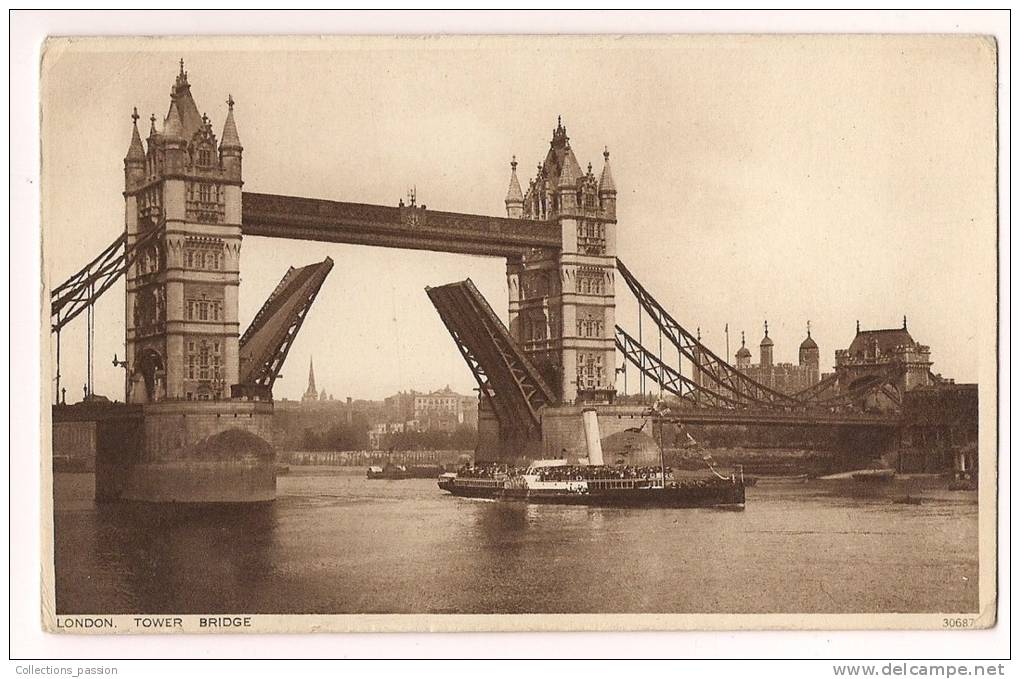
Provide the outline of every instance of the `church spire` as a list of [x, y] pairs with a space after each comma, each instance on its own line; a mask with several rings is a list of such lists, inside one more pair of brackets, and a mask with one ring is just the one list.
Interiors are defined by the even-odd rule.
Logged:
[[314, 372], [313, 360], [310, 356], [308, 383], [306, 390], [302, 398], [302, 401], [313, 401], [318, 400], [319, 395], [316, 386]]

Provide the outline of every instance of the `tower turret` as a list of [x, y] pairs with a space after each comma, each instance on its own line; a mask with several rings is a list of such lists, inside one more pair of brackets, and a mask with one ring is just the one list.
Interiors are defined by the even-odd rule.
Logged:
[[243, 147], [240, 141], [234, 117], [234, 101], [231, 95], [228, 95], [227, 102], [228, 110], [219, 147], [221, 163], [227, 175], [240, 181], [242, 168], [242, 157]]
[[746, 369], [750, 367], [751, 354], [750, 350], [746, 347], [745, 335], [743, 331], [741, 333], [741, 346], [736, 353], [736, 367], [739, 369]]
[[558, 200], [558, 211], [562, 213], [573, 213], [578, 206], [578, 185], [583, 173], [574, 153], [571, 148], [568, 141], [565, 146], [559, 180], [556, 188]]
[[[522, 218], [545, 221], [550, 229], [559, 229], [563, 249], [555, 259], [538, 250], [517, 260], [508, 260], [509, 324], [512, 336], [522, 345], [564, 402], [602, 402], [612, 399], [615, 388], [615, 344], [613, 334], [615, 315], [613, 280], [616, 250], [615, 214], [609, 214], [602, 208], [599, 181], [589, 163], [587, 173], [579, 163], [560, 116], [545, 155], [522, 197]], [[506, 204], [510, 217], [519, 202], [513, 174]], [[610, 196], [616, 194], [611, 175], [604, 180]]]
[[508, 217], [513, 218], [520, 218], [523, 216], [524, 198], [516, 171], [517, 165], [516, 156], [513, 156], [511, 163], [511, 176], [505, 203]]
[[144, 148], [142, 144], [137, 124], [139, 117], [137, 108], [134, 108], [132, 115], [133, 126], [132, 136], [127, 154], [124, 159], [125, 173], [125, 188], [129, 189], [144, 182], [146, 157]]
[[604, 166], [600, 177], [598, 190], [601, 207], [607, 217], [614, 220], [616, 216], [616, 196], [617, 192], [610, 168], [608, 146], [603, 151], [604, 161]]
[[173, 175], [180, 174], [184, 171], [186, 147], [183, 125], [176, 103], [176, 99], [172, 98], [169, 110], [164, 121], [162, 137], [163, 145], [165, 151], [164, 172]]
[[773, 365], [773, 348], [774, 344], [768, 333], [768, 324], [766, 319], [764, 326], [764, 336], [760, 343], [760, 365], [762, 369], [769, 368]]
[[808, 369], [808, 384], [814, 384], [819, 381], [820, 355], [819, 348], [816, 342], [812, 339], [811, 333], [810, 320], [807, 323], [807, 337], [801, 344], [799, 350], [799, 364]]
[[[208, 117], [200, 115], [182, 64], [170, 93], [170, 101], [161, 134], [153, 114], [145, 150], [136, 129], [125, 162], [126, 237], [130, 245], [153, 229], [163, 232], [139, 254], [136, 263], [126, 271], [126, 359], [130, 371], [126, 399], [134, 404], [165, 400], [207, 400], [228, 399], [239, 377], [238, 278], [241, 237], [241, 181], [239, 164], [229, 174], [216, 159], [216, 140]], [[227, 145], [239, 148], [235, 129], [233, 142]]]

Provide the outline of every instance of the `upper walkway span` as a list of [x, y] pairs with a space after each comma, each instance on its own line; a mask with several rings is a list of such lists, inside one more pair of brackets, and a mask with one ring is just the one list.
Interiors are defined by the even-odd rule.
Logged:
[[417, 205], [385, 206], [259, 193], [245, 192], [242, 199], [242, 231], [244, 235], [319, 241], [478, 255], [508, 257], [519, 257], [534, 249], [561, 249], [560, 226], [553, 222], [436, 211]]

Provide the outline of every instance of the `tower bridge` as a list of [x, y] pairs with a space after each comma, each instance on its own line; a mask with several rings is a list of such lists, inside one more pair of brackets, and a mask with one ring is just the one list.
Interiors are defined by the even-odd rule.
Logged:
[[[271, 438], [272, 388], [296, 335], [333, 264], [330, 259], [289, 270], [243, 334], [237, 308], [243, 237], [255, 236], [414, 249], [500, 257], [506, 260], [509, 323], [505, 325], [469, 280], [430, 288], [427, 293], [478, 383], [480, 394], [480, 456], [503, 458], [557, 454], [582, 438], [577, 408], [595, 408], [613, 416], [617, 429], [643, 420], [643, 407], [614, 404], [619, 359], [629, 363], [680, 401], [680, 420], [705, 423], [790, 424], [889, 428], [898, 416], [860, 413], [861, 393], [888, 389], [898, 378], [882, 369], [856, 375], [853, 389], [835, 382], [796, 395], [779, 392], [721, 359], [673, 317], [617, 258], [617, 190], [606, 147], [599, 172], [579, 163], [562, 120], [558, 120], [543, 161], [523, 188], [513, 158], [505, 204], [506, 216], [496, 217], [433, 210], [414, 201], [386, 206], [243, 191], [243, 148], [230, 96], [219, 139], [208, 117], [199, 113], [182, 60], [161, 126], [152, 115], [144, 145], [135, 110], [125, 165], [125, 228], [102, 254], [51, 292], [51, 322], [57, 345], [57, 390], [59, 394], [60, 330], [83, 312], [93, 324], [93, 303], [119, 276], [125, 276], [125, 360], [125, 403], [131, 408], [133, 427], [123, 427], [124, 417], [96, 404], [97, 480], [101, 497], [175, 501], [272, 499], [276, 489], [270, 455], [250, 454]], [[620, 280], [679, 358], [674, 364], [662, 359], [616, 323], [616, 297]], [[54, 423], [83, 420], [60, 404], [54, 408]], [[124, 436], [112, 435], [103, 422], [117, 420]]]

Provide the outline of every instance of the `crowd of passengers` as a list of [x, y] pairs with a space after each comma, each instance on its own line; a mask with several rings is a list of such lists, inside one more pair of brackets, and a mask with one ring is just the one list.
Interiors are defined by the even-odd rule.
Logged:
[[[566, 465], [568, 466], [544, 467], [538, 470], [538, 481], [545, 481], [600, 480], [635, 479], [647, 480], [661, 477], [662, 468], [657, 466], [644, 466], [640, 467], [628, 466], [597, 466], [593, 465], [581, 466]], [[671, 468], [667, 467], [665, 472], [668, 478], [671, 473]]]
[[506, 464], [492, 463], [485, 463], [478, 465], [465, 464], [458, 471], [459, 478], [482, 478], [489, 479], [506, 476], [511, 476], [520, 472], [517, 469]]
[[[661, 477], [662, 469], [657, 466], [644, 466], [564, 465], [562, 466], [543, 467], [536, 470], [539, 481], [549, 481], [639, 479], [647, 480]], [[500, 478], [524, 475], [528, 469], [495, 463], [486, 463], [478, 465], [464, 465], [457, 473], [462, 478]], [[671, 475], [672, 468], [666, 467], [667, 478]]]
[[[606, 466], [584, 465], [563, 465], [565, 466], [543, 467], [536, 470], [539, 481], [555, 482], [593, 480], [618, 480], [622, 479], [643, 480], [659, 479], [663, 470], [657, 466]], [[528, 469], [495, 463], [486, 463], [479, 465], [464, 465], [458, 472], [459, 478], [468, 478], [501, 479], [525, 474]], [[671, 467], [665, 467], [666, 477], [674, 485], [685, 487], [705, 487], [719, 483], [719, 479], [709, 477], [674, 479]]]

